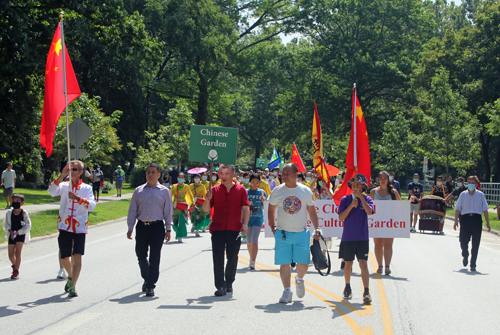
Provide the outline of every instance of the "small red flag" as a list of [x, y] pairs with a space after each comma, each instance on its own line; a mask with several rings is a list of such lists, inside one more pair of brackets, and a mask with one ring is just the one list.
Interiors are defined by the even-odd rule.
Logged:
[[[346, 160], [346, 166], [347, 170], [344, 178], [344, 182], [339, 190], [334, 194], [334, 200], [338, 206], [343, 196], [350, 194], [352, 194], [352, 190], [348, 187], [347, 182], [355, 175], [356, 167], [354, 153], [356, 150], [357, 162], [357, 174], [363, 174], [368, 180], [368, 185], [370, 184], [371, 174], [371, 165], [369, 145], [368, 135], [364, 116], [358, 99], [356, 95], [356, 88], [354, 88], [353, 95], [353, 105], [352, 118], [351, 135]], [[354, 140], [354, 124], [356, 121], [356, 144]]]
[[62, 40], [60, 24], [58, 24], [49, 52], [46, 65], [45, 78], [45, 85], [44, 102], [40, 138], [40, 145], [46, 149], [46, 156], [49, 157], [53, 151], [53, 141], [58, 120], [65, 109], [66, 105], [63, 87], [63, 69], [62, 48], [64, 47], [65, 55], [66, 81], [68, 104], [81, 95], [81, 93], [67, 49], [62, 45]]
[[291, 162], [296, 165], [297, 165], [299, 173], [300, 172], [307, 172], [299, 153], [296, 147], [295, 142], [293, 145], [292, 157]]

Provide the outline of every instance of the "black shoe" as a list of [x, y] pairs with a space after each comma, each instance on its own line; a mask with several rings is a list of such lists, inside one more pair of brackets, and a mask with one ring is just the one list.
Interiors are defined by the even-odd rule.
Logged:
[[144, 282], [142, 286], [142, 292], [146, 292], [147, 291], [146, 282]]
[[228, 286], [226, 289], [226, 292], [231, 293], [233, 292], [233, 290], [232, 286]]
[[470, 270], [471, 272], [475, 272], [476, 271], [476, 267], [475, 266], [471, 266]]
[[153, 297], [154, 295], [154, 289], [152, 288], [146, 288], [146, 296], [149, 297]]
[[226, 290], [223, 288], [218, 289], [220, 290], [215, 291], [214, 295], [217, 296], [222, 296], [226, 295]]
[[463, 257], [463, 266], [466, 267], [467, 267], [468, 263], [468, 258], [467, 257]]

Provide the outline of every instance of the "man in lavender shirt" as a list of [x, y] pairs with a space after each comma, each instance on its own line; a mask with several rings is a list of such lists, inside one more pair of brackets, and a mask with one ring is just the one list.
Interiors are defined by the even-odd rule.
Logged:
[[[169, 189], [158, 182], [160, 175], [160, 168], [155, 162], [148, 165], [146, 172], [146, 183], [136, 188], [133, 194], [129, 208], [127, 220], [128, 226], [127, 238], [132, 240], [132, 232], [137, 219], [136, 234], [136, 247], [135, 249], [141, 273], [144, 283], [141, 290], [146, 293], [146, 296], [154, 296], [154, 288], [159, 276], [159, 268], [161, 251], [163, 244], [163, 238], [167, 242], [170, 240], [173, 210], [171, 197]], [[148, 258], [148, 247], [149, 249], [149, 261]]]

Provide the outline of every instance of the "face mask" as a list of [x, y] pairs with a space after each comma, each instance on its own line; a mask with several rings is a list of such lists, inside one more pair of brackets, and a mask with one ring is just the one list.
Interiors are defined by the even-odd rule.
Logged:
[[98, 171], [100, 171], [100, 168], [95, 169]]
[[437, 185], [440, 186], [442, 185], [442, 182], [437, 182]]
[[457, 183], [458, 187], [462, 187], [463, 184], [461, 183]]
[[299, 181], [299, 179], [297, 177], [296, 180], [297, 184]]
[[311, 177], [306, 177], [306, 181], [311, 181]]
[[207, 180], [207, 176], [202, 176], [203, 181], [204, 180]]
[[470, 191], [474, 190], [476, 186], [474, 185], [476, 184], [468, 184], [467, 186]]
[[216, 181], [217, 179], [216, 175], [215, 177], [214, 175], [212, 178], [212, 181]]
[[279, 174], [275, 171], [273, 173], [273, 175], [277, 176], [275, 175]]
[[319, 181], [318, 184], [321, 188], [323, 186], [323, 182], [321, 181]]
[[12, 202], [12, 207], [15, 209], [19, 209], [21, 207], [21, 203], [19, 202]]
[[244, 181], [244, 183], [248, 184], [250, 180], [251, 179], [246, 178], [242, 180]]
[[185, 180], [181, 178], [178, 178], [178, 182], [181, 184], [184, 183]]
[[199, 183], [200, 182], [200, 178], [196, 178], [194, 179], [195, 183]]
[[417, 179], [413, 179], [414, 183], [418, 183], [419, 180]]
[[392, 181], [394, 180], [394, 177], [393, 176], [389, 176], [389, 180]]

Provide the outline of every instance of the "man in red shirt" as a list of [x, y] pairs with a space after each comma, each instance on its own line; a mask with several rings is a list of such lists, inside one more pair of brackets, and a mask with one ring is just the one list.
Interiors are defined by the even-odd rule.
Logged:
[[[246, 234], [248, 226], [249, 214], [249, 203], [246, 188], [233, 180], [236, 172], [234, 165], [221, 165], [219, 170], [221, 183], [215, 186], [207, 192], [203, 208], [205, 212], [209, 212], [211, 208], [214, 208], [213, 217], [213, 221], [210, 225], [213, 261], [214, 265], [214, 276], [216, 289], [215, 296], [221, 296], [226, 295], [226, 292], [233, 292], [232, 283], [234, 282], [237, 267], [238, 255], [241, 243], [241, 236]], [[224, 253], [227, 253], [227, 262], [225, 270], [224, 269]], [[243, 212], [243, 225], [241, 220]]]

